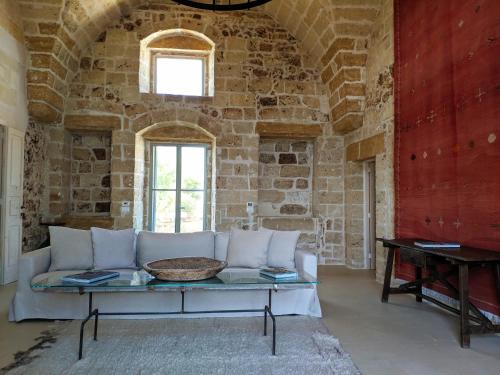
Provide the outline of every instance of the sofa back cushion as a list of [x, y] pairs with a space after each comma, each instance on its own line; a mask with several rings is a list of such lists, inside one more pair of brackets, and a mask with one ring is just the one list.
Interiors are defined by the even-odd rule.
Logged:
[[230, 236], [227, 257], [228, 267], [260, 268], [266, 266], [268, 254], [268, 248], [272, 235], [272, 231], [267, 230], [265, 231], [257, 231], [232, 229]]
[[301, 233], [300, 231], [272, 231], [272, 237], [269, 246], [267, 265], [271, 267], [283, 267], [289, 269], [295, 268], [295, 252], [297, 243]]
[[137, 237], [137, 265], [142, 267], [145, 263], [161, 259], [166, 259], [182, 257], [201, 257], [214, 258], [214, 233], [210, 231], [191, 233], [158, 233], [143, 231]]
[[220, 261], [225, 261], [227, 260], [227, 256], [230, 234], [230, 232], [216, 232], [215, 235], [215, 259], [219, 260]]
[[82, 230], [63, 227], [59, 227], [49, 226], [51, 249], [51, 263], [49, 271], [70, 270], [78, 270], [91, 269], [93, 266], [93, 254], [91, 232], [87, 230]]
[[94, 269], [107, 269], [130, 268], [136, 267], [135, 234], [135, 229], [113, 230], [92, 227], [91, 230], [93, 247], [94, 261]]

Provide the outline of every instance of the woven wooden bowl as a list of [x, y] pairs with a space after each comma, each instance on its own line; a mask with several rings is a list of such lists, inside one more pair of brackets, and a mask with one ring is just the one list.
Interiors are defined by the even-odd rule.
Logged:
[[201, 257], [185, 257], [183, 258], [179, 258], [165, 259], [149, 262], [143, 265], [144, 269], [153, 276], [158, 279], [166, 281], [192, 281], [208, 279], [213, 277], [227, 266], [227, 262], [220, 261], [213, 259]]

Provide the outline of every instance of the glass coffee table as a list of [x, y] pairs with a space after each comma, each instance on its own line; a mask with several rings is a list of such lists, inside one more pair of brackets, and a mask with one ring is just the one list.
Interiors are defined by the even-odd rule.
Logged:
[[[200, 281], [175, 282], [152, 279], [143, 271], [132, 274], [121, 274], [116, 278], [86, 285], [65, 282], [60, 279], [60, 275], [49, 276], [30, 285], [34, 291], [70, 293], [78, 293], [82, 295], [88, 294], [88, 316], [81, 322], [78, 356], [81, 360], [83, 352], [83, 337], [85, 324], [93, 317], [95, 318], [94, 329], [94, 340], [97, 340], [98, 316], [139, 315], [203, 314], [218, 313], [245, 313], [262, 312], [264, 316], [264, 335], [267, 336], [267, 315], [272, 319], [272, 354], [276, 355], [276, 318], [272, 311], [272, 294], [280, 290], [301, 289], [311, 289], [318, 283], [315, 278], [307, 274], [299, 273], [297, 278], [282, 280], [277, 280], [260, 276], [258, 270], [238, 270], [236, 271], [223, 271], [213, 278]], [[150, 291], [160, 292], [177, 291], [181, 293], [181, 305], [179, 311], [161, 312], [101, 312], [93, 306], [93, 293], [134, 292], [152, 292]], [[268, 303], [262, 309], [238, 310], [186, 311], [185, 306], [185, 294], [193, 290], [261, 290], [268, 294]]]

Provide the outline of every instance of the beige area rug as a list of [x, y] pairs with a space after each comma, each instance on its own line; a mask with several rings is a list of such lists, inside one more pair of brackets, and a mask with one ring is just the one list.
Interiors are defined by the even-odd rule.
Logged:
[[175, 375], [194, 374], [235, 374], [239, 375], [254, 374], [262, 375], [269, 374], [283, 375], [304, 374], [339, 374], [343, 375], [360, 374], [350, 357], [342, 348], [337, 339], [330, 334], [320, 319], [300, 316], [283, 316], [277, 318], [277, 356], [271, 356], [272, 336], [263, 337], [263, 318], [215, 318], [193, 319], [117, 320], [99, 320], [98, 342], [92, 340], [93, 321], [87, 324], [84, 342], [84, 355], [82, 360], [77, 360], [79, 321], [55, 323], [53, 329], [44, 333], [37, 344], [25, 352], [18, 353], [12, 364], [0, 370], [1, 375], [27, 374], [46, 375], [69, 374], [171, 374]]

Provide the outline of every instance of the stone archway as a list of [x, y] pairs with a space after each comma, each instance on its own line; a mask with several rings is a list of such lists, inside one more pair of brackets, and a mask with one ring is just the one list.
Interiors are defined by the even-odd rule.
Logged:
[[134, 198], [133, 213], [134, 227], [140, 229], [148, 229], [149, 197], [149, 146], [150, 142], [179, 143], [194, 143], [207, 144], [209, 148], [209, 160], [207, 164], [207, 193], [206, 219], [209, 224], [209, 229], [215, 230], [216, 184], [216, 137], [211, 133], [198, 124], [179, 120], [159, 122], [146, 127], [136, 133], [135, 142]]

